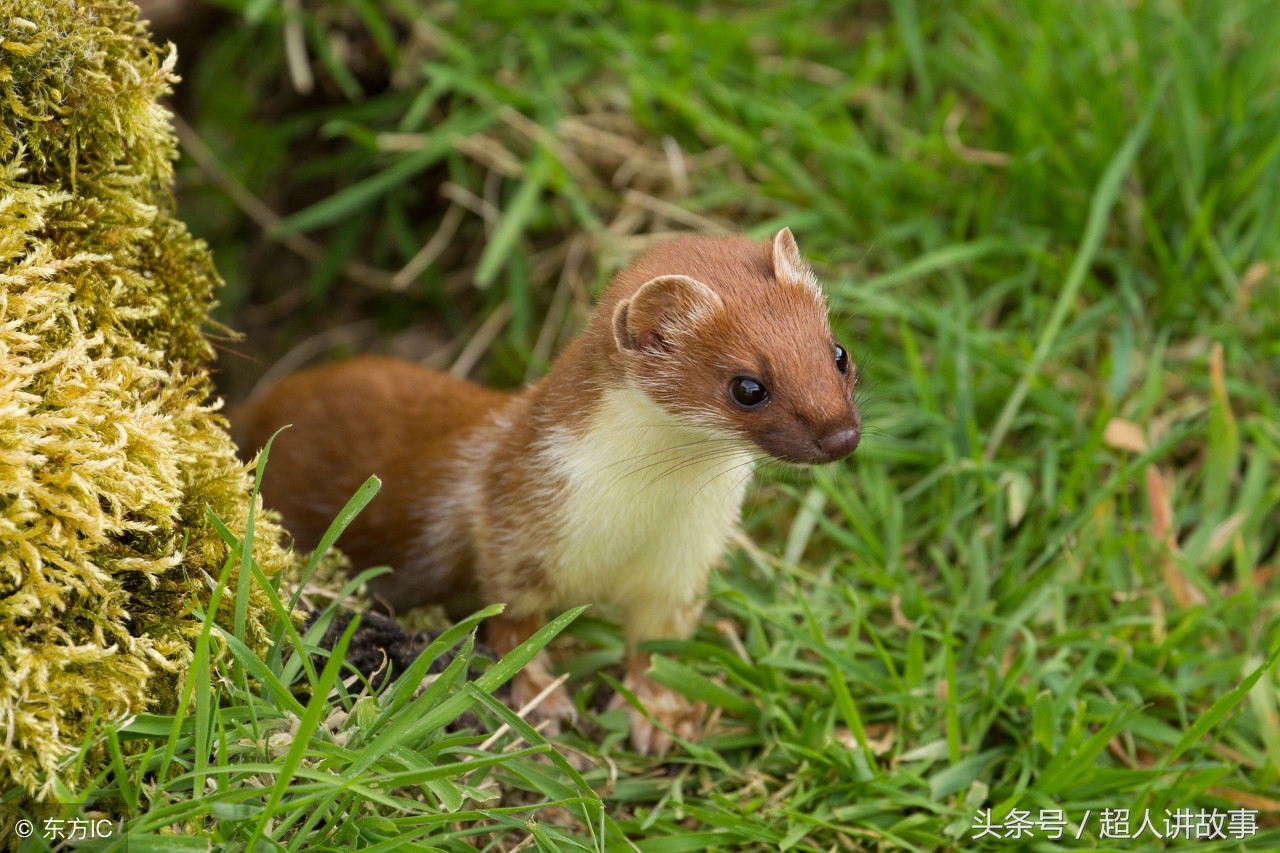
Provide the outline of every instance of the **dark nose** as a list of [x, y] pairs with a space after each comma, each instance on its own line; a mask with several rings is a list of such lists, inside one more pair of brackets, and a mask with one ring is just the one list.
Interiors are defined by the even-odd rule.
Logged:
[[861, 432], [860, 428], [855, 427], [834, 432], [826, 436], [819, 441], [819, 447], [832, 461], [842, 458], [853, 452], [860, 442]]

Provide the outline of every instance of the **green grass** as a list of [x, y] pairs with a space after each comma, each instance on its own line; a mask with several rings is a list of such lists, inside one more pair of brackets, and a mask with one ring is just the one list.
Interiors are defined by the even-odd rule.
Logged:
[[[179, 721], [143, 717], [102, 737], [118, 758], [103, 791], [127, 800], [138, 851], [165, 826], [214, 834], [226, 850], [268, 836], [287, 849], [872, 850], [1163, 850], [1152, 839], [1100, 839], [1101, 810], [1149, 811], [1162, 834], [1167, 810], [1259, 809], [1256, 836], [1168, 844], [1211, 851], [1280, 848], [1280, 689], [1276, 674], [1280, 513], [1280, 24], [1271, 3], [1067, 3], [712, 4], [464, 3], [424, 13], [408, 0], [332, 4], [302, 18], [321, 93], [302, 103], [286, 99], [281, 10], [272, 0], [236, 4], [254, 24], [216, 32], [186, 79], [197, 113], [188, 116], [226, 169], [285, 216], [267, 238], [189, 172], [184, 208], [210, 239], [231, 282], [226, 308], [305, 287], [295, 334], [337, 305], [358, 307], [387, 334], [438, 315], [461, 337], [501, 311], [483, 371], [495, 384], [516, 384], [576, 328], [577, 313], [644, 232], [720, 225], [761, 237], [789, 224], [828, 282], [839, 335], [862, 364], [869, 435], [851, 462], [807, 473], [765, 472], [747, 507], [748, 546], [733, 551], [694, 640], [662, 643], [657, 676], [718, 709], [711, 735], [660, 764], [627, 752], [619, 714], [600, 715], [603, 731], [562, 740], [598, 762], [579, 776], [489, 696], [500, 669], [469, 687], [457, 668], [411, 702], [403, 680], [394, 703], [326, 697], [338, 673], [289, 670], [313, 699], [275, 685], [297, 657], [252, 663], [227, 636], [211, 635], [189, 678], [194, 714]], [[236, 245], [303, 231], [323, 247], [305, 282], [255, 280]], [[454, 241], [400, 293], [384, 291], [445, 218], [444, 181], [494, 205], [496, 222], [466, 210]], [[582, 616], [566, 629], [587, 652], [565, 664], [586, 695], [622, 654], [616, 627]], [[1064, 841], [972, 839], [975, 818], [1059, 809], [1068, 820]], [[565, 131], [564, 119], [609, 113], [647, 170], [615, 184], [619, 163]], [[489, 746], [443, 729], [466, 706], [521, 733]], [[1146, 449], [1118, 448], [1106, 430], [1116, 418], [1140, 426]], [[683, 178], [663, 168], [665, 137], [694, 159]], [[575, 238], [587, 241], [579, 268], [561, 276]], [[272, 749], [270, 733], [297, 726], [292, 748]], [[658, 214], [628, 188], [676, 206]], [[1170, 550], [1160, 516], [1167, 506], [1177, 547]]]

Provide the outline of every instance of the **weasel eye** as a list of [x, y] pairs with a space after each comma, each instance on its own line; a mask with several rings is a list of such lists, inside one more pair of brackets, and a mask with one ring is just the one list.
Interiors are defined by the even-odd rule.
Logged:
[[767, 389], [758, 381], [749, 377], [737, 377], [730, 383], [730, 391], [733, 399], [740, 407], [748, 409], [755, 408], [766, 402], [769, 396]]
[[838, 344], [834, 344], [835, 361], [837, 368], [841, 374], [847, 375], [850, 367], [848, 355], [845, 349]]

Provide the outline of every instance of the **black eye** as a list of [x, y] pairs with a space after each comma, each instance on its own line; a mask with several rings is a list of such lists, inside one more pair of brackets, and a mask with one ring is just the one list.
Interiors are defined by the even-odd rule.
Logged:
[[845, 349], [838, 344], [834, 344], [835, 361], [837, 368], [841, 374], [847, 375], [850, 367], [848, 355]]
[[732, 398], [740, 407], [749, 409], [757, 407], [767, 401], [769, 396], [767, 389], [758, 381], [749, 377], [737, 377], [730, 383], [730, 390]]

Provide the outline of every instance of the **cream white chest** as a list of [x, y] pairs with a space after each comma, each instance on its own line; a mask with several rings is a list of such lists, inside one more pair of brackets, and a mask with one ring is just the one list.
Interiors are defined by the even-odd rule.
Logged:
[[657, 406], [638, 388], [625, 386], [607, 391], [584, 431], [572, 435], [567, 429], [552, 437], [542, 449], [554, 479], [560, 484], [558, 505], [547, 510], [556, 514], [558, 535], [546, 555], [553, 564], [558, 603], [565, 606], [581, 602], [620, 603], [631, 609], [646, 601], [678, 605], [693, 600], [704, 591], [708, 572], [723, 553], [738, 520], [754, 457], [743, 440], [682, 424]]

